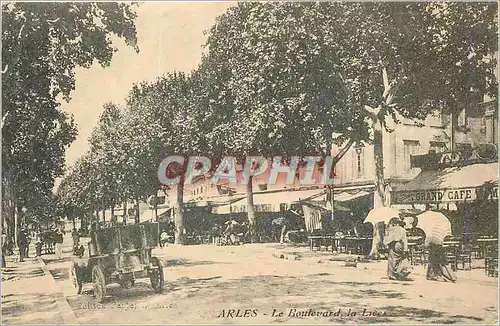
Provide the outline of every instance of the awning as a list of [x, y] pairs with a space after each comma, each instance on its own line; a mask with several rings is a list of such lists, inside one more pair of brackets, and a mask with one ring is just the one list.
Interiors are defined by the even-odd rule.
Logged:
[[[273, 191], [253, 194], [254, 207], [256, 211], [267, 212], [279, 212], [281, 209], [281, 204], [285, 204], [289, 205], [305, 201], [312, 201], [321, 200], [327, 192], [323, 187], [323, 189], [301, 190], [285, 190], [277, 192]], [[213, 212], [217, 214], [225, 214], [243, 212], [247, 211], [246, 197], [244, 197], [234, 203], [214, 208]]]
[[333, 197], [334, 201], [342, 202], [346, 202], [363, 197], [369, 196], [372, 192], [364, 191], [365, 190], [361, 190], [357, 191], [345, 191], [339, 194], [335, 194], [335, 192]]
[[237, 202], [245, 198], [245, 196], [222, 196], [218, 198], [214, 198], [210, 199], [211, 206], [213, 206], [212, 209], [212, 213], [215, 214], [228, 214], [232, 211], [230, 211], [231, 205], [232, 203]]
[[423, 171], [414, 179], [406, 184], [399, 187], [392, 192], [392, 203], [397, 204], [445, 203], [450, 202], [468, 202], [480, 199], [489, 200], [498, 200], [498, 163], [490, 163], [486, 164], [473, 164], [468, 166], [447, 168], [443, 170], [435, 171]]

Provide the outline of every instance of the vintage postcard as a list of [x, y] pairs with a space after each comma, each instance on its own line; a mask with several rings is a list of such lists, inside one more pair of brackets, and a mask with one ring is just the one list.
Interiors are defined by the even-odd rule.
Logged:
[[498, 2], [250, 2], [103, 2], [4, 2], [2, 6], [2, 92], [1, 324], [498, 324]]

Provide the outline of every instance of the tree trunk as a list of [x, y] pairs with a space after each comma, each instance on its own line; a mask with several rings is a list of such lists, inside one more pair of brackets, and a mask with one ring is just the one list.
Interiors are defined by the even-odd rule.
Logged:
[[111, 220], [114, 220], [115, 215], [114, 212], [114, 208], [115, 204], [113, 202], [111, 205]]
[[136, 224], [140, 223], [140, 219], [139, 204], [139, 198], [136, 197], [135, 200], [135, 222]]
[[[383, 127], [381, 122], [378, 118], [374, 123], [373, 127], [374, 129], [374, 154], [376, 174], [376, 179], [374, 195], [374, 209], [385, 205], [385, 184], [384, 172], [383, 149], [383, 136], [382, 129]], [[380, 258], [379, 249], [383, 244], [384, 222], [380, 223], [373, 224], [373, 236], [372, 247], [368, 257], [375, 258]]]
[[177, 199], [175, 205], [175, 215], [174, 219], [175, 229], [175, 244], [179, 244], [183, 245], [185, 243], [184, 220], [184, 209], [183, 200], [184, 180], [184, 176], [181, 174], [179, 182], [177, 186]]
[[127, 223], [128, 212], [127, 211], [127, 202], [126, 200], [123, 204], [124, 214], [122, 217], [123, 225], [126, 225]]
[[253, 177], [249, 175], [249, 179], [248, 182], [246, 186], [247, 200], [247, 213], [249, 225], [249, 234], [251, 243], [256, 242], [256, 220], [254, 204], [253, 195]]
[[449, 115], [451, 115], [451, 151], [455, 151], [456, 147], [456, 134], [455, 134], [458, 128], [458, 115], [455, 113], [453, 112]]
[[287, 226], [288, 225], [284, 224], [281, 229], [280, 240], [280, 244], [283, 244], [285, 240], [285, 238]]
[[99, 211], [100, 210], [96, 209], [96, 216], [95, 214], [97, 226], [99, 227], [100, 223], [99, 222], [100, 220], [99, 215]]
[[87, 220], [85, 215], [80, 215], [80, 222], [81, 220], [80, 227], [81, 232], [82, 230], [86, 230], [87, 228]]
[[2, 198], [2, 204], [4, 209], [3, 211], [5, 218], [6, 227], [7, 235], [6, 233], [8, 239], [12, 239], [16, 237], [15, 232], [15, 201], [13, 197], [11, 186], [9, 179], [8, 171], [5, 176], [3, 187]]
[[75, 218], [73, 215], [72, 219], [73, 229], [76, 229], [76, 225]]
[[16, 205], [14, 215], [15, 213], [14, 220], [14, 236], [15, 246], [18, 246], [18, 237], [20, 226], [20, 217], [21, 207]]
[[158, 222], [158, 203], [157, 190], [154, 196], [154, 213], [155, 221]]

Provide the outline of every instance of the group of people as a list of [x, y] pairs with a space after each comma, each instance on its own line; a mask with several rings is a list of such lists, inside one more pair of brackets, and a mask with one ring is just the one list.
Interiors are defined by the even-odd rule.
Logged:
[[247, 222], [239, 223], [232, 219], [228, 221], [227, 220], [225, 229], [222, 234], [225, 244], [229, 245], [233, 245], [244, 242], [248, 239], [248, 234], [249, 228]]
[[[413, 271], [409, 260], [408, 247], [408, 243], [404, 221], [400, 218], [393, 218], [389, 221], [389, 225], [384, 242], [388, 247], [389, 251], [388, 256], [388, 269], [387, 273], [390, 280], [408, 280], [408, 276]], [[444, 248], [442, 242], [436, 241], [436, 239], [426, 241], [429, 251], [428, 263], [426, 276], [427, 280], [457, 282], [457, 277], [448, 265]]]

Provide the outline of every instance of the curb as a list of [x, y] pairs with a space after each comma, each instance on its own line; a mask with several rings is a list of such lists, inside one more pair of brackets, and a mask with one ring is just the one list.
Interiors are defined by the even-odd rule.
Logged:
[[50, 279], [53, 284], [58, 289], [60, 294], [56, 299], [56, 302], [64, 324], [78, 325], [79, 323], [75, 314], [73, 310], [64, 296], [62, 290], [57, 283], [48, 269], [47, 266], [41, 257], [37, 257], [40, 264], [44, 272]]

